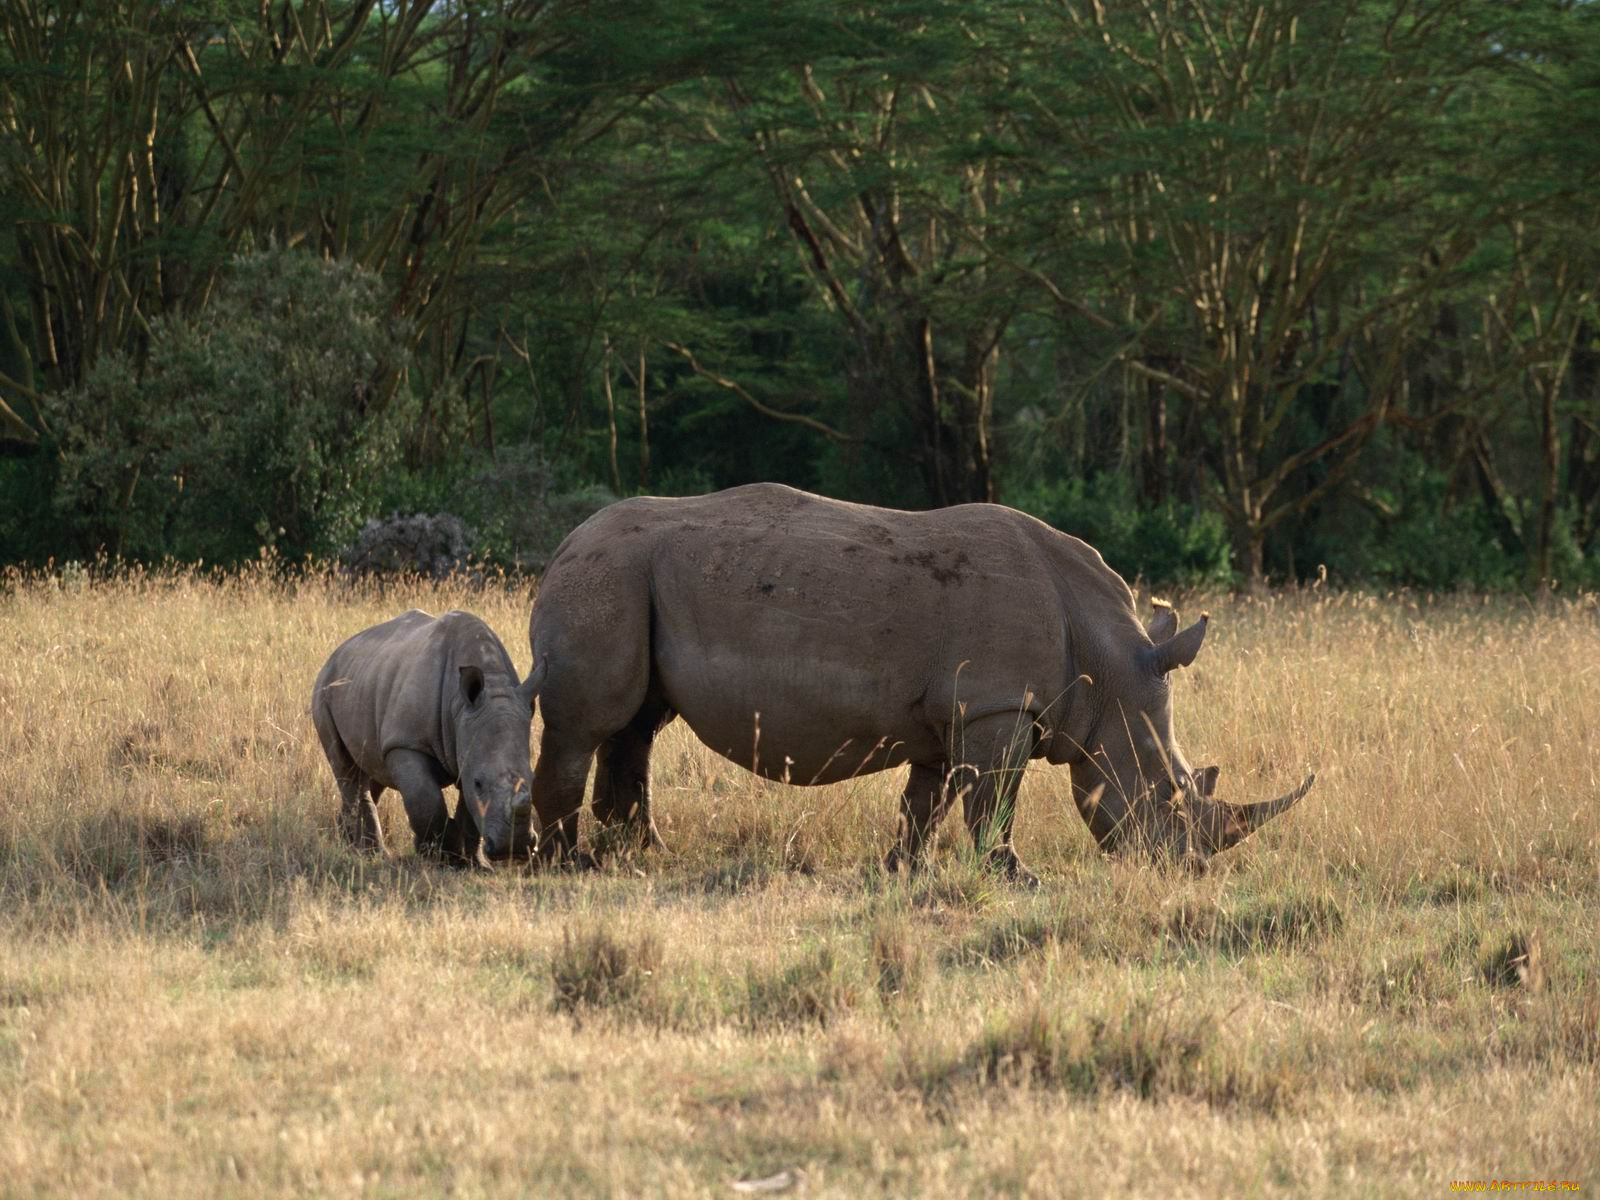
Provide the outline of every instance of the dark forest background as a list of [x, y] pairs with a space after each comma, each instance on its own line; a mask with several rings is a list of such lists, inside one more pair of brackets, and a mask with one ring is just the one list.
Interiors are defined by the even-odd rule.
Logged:
[[8, 0], [0, 9], [0, 560], [245, 558], [336, 554], [371, 515], [447, 509], [472, 523], [484, 555], [536, 565], [569, 526], [615, 495], [691, 493], [764, 478], [902, 508], [1000, 500], [1090, 540], [1124, 573], [1168, 582], [1253, 584], [1328, 574], [1341, 583], [1548, 588], [1600, 587], [1600, 13], [1589, 3], [1444, 0], [731, 3], [714, 0], [121, 0]]

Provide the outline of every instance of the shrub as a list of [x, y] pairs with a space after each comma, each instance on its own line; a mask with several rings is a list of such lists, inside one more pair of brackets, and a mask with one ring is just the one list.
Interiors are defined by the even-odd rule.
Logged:
[[1111, 567], [1130, 580], [1140, 577], [1162, 584], [1189, 586], [1227, 583], [1233, 578], [1227, 528], [1219, 514], [1175, 502], [1148, 508], [1142, 507], [1124, 478], [1102, 477], [1091, 482], [1078, 479], [1035, 484], [1007, 496], [1007, 502], [1096, 547]]
[[88, 548], [136, 558], [177, 557], [227, 563], [254, 557], [262, 546], [273, 546], [287, 556], [334, 551], [347, 542], [372, 506], [378, 474], [394, 460], [408, 357], [406, 330], [389, 318], [383, 281], [358, 266], [277, 249], [238, 258], [211, 303], [191, 320], [171, 318], [155, 322], [143, 367], [127, 352], [103, 357], [79, 387], [50, 397], [46, 403], [58, 441], [60, 479], [54, 503]]
[[412, 573], [435, 579], [447, 577], [465, 566], [469, 559], [473, 537], [471, 531], [458, 517], [445, 513], [429, 515], [418, 513], [408, 517], [395, 514], [385, 519], [371, 519], [363, 526], [354, 543], [340, 557], [357, 574]]

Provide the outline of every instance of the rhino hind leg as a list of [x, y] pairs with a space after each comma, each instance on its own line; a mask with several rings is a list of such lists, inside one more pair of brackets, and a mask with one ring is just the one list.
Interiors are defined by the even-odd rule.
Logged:
[[359, 768], [336, 732], [319, 720], [318, 733], [341, 795], [341, 801], [337, 824], [340, 834], [347, 843], [358, 850], [383, 852], [383, 839], [376, 801], [383, 788], [373, 783]]
[[952, 774], [951, 784], [963, 798], [963, 813], [975, 850], [988, 864], [1009, 879], [1035, 887], [1039, 880], [1023, 866], [1011, 843], [1018, 787], [1036, 741], [1032, 723], [1011, 712], [984, 718], [967, 725], [962, 731], [960, 764]]
[[586, 739], [576, 739], [547, 724], [542, 734], [539, 755], [531, 786], [533, 807], [540, 824], [538, 858], [547, 865], [582, 864], [577, 850], [578, 820], [590, 767], [597, 747]]
[[935, 765], [912, 764], [901, 799], [898, 839], [885, 858], [884, 870], [892, 875], [903, 867], [914, 870], [921, 862], [927, 841], [932, 836], [949, 807], [951, 795], [945, 784], [946, 766], [940, 763]]
[[608, 738], [598, 750], [591, 810], [599, 823], [606, 828], [621, 827], [624, 846], [664, 850], [664, 844], [653, 821], [650, 790], [650, 755], [656, 735], [674, 716], [664, 701], [652, 695], [624, 729]]

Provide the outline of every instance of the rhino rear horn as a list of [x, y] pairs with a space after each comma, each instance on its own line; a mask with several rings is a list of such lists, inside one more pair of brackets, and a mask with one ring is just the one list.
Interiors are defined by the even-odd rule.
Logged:
[[1225, 804], [1226, 820], [1221, 844], [1217, 849], [1224, 850], [1235, 845], [1275, 817], [1291, 808], [1309, 792], [1315, 780], [1314, 772], [1295, 790], [1274, 800], [1250, 805]]
[[531, 711], [547, 675], [548, 655], [540, 657], [538, 661], [518, 689], [518, 693], [526, 702]]
[[1148, 663], [1157, 674], [1165, 674], [1176, 668], [1189, 666], [1198, 654], [1205, 636], [1210, 614], [1203, 613], [1197, 622], [1181, 632], [1151, 647], [1146, 652]]

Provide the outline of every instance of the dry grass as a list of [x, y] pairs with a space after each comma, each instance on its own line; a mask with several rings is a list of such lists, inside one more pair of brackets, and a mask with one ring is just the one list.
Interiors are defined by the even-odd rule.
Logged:
[[[1321, 782], [1306, 802], [1211, 875], [1197, 879], [1098, 858], [1050, 769], [1033, 768], [1020, 799], [1019, 850], [1046, 881], [1039, 893], [1016, 891], [975, 870], [950, 821], [931, 871], [904, 884], [874, 870], [893, 828], [895, 775], [814, 791], [756, 782], [673, 726], [656, 757], [657, 816], [672, 851], [590, 875], [454, 874], [397, 856], [364, 861], [334, 839], [335, 792], [304, 713], [310, 680], [340, 638], [409, 605], [480, 612], [525, 667], [527, 594], [414, 586], [379, 593], [317, 580], [283, 586], [264, 574], [218, 582], [183, 576], [82, 584], [10, 579], [0, 599], [0, 1195], [727, 1194], [730, 1181], [797, 1169], [807, 1194], [1341, 1194], [1378, 1189], [1435, 1195], [1459, 1179], [1600, 1181], [1600, 616], [1592, 600], [1536, 611], [1511, 602], [1301, 594], [1256, 602], [1213, 600], [1215, 641], [1177, 684], [1177, 725], [1195, 762], [1219, 762], [1230, 798], [1265, 799], [1314, 766]], [[385, 823], [402, 835], [404, 815], [386, 800]]]

